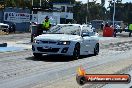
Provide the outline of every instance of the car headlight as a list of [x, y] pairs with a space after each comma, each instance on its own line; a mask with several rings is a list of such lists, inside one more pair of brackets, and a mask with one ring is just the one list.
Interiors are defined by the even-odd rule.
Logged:
[[40, 43], [40, 40], [38, 40], [34, 39], [33, 43]]
[[70, 45], [70, 41], [60, 41], [59, 40], [58, 45]]

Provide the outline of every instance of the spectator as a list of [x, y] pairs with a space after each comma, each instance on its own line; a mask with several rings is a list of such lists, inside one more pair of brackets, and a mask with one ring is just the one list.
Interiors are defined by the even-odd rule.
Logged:
[[14, 22], [12, 25], [13, 32], [15, 33], [16, 31], [16, 24]]
[[129, 29], [128, 27], [129, 33], [129, 37], [131, 37], [132, 29], [132, 24], [129, 24]]
[[44, 21], [43, 22], [43, 30], [48, 31], [51, 26], [51, 24], [49, 20], [48, 16], [46, 16]]
[[102, 22], [101, 26], [101, 30], [103, 30], [104, 24]]

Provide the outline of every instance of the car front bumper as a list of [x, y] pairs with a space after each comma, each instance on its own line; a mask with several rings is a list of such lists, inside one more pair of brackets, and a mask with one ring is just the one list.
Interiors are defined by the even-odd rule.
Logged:
[[73, 55], [74, 47], [75, 46], [71, 44], [69, 45], [62, 45], [48, 44], [39, 44], [35, 43], [32, 45], [32, 49], [33, 53], [38, 53], [52, 55], [66, 55], [70, 56]]

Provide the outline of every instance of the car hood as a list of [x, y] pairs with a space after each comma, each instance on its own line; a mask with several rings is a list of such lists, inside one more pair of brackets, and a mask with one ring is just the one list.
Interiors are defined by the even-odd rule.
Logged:
[[80, 36], [76, 35], [72, 35], [64, 34], [44, 34], [40, 35], [36, 37], [35, 38], [35, 39], [40, 40], [49, 40], [62, 41], [67, 41], [80, 39]]

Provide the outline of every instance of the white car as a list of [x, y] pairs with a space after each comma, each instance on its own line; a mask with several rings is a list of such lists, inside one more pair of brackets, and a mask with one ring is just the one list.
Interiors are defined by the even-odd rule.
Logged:
[[32, 48], [33, 54], [35, 57], [39, 57], [43, 55], [41, 54], [54, 55], [60, 55], [71, 56], [75, 59], [78, 59], [80, 55], [87, 55], [92, 54], [97, 55], [99, 52], [99, 41], [98, 34], [96, 33], [91, 29], [85, 25], [73, 24], [59, 24], [53, 27], [45, 34], [40, 35], [34, 38], [34, 43], [33, 41]]
[[0, 30], [7, 32], [9, 32], [9, 25], [8, 24], [0, 23]]

